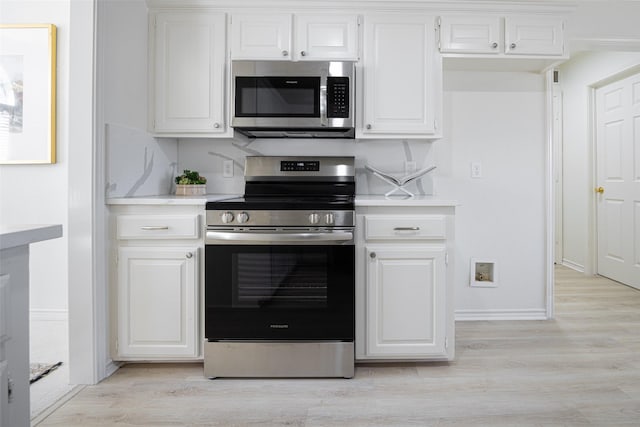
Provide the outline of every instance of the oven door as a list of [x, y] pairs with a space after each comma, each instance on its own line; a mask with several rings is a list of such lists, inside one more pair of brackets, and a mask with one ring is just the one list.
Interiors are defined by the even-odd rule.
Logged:
[[205, 336], [209, 341], [226, 340], [337, 340], [352, 341], [354, 337], [354, 246], [350, 244], [284, 244], [270, 245], [246, 244], [207, 244], [205, 248]]

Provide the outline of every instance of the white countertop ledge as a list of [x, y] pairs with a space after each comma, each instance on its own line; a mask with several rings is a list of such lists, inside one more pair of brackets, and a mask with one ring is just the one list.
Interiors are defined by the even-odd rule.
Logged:
[[108, 198], [105, 203], [108, 205], [200, 205], [204, 206], [208, 201], [217, 201], [230, 198], [240, 197], [239, 195], [233, 194], [207, 194], [202, 196], [183, 196], [169, 195], [147, 196], [122, 197], [116, 198]]
[[445, 199], [435, 196], [417, 196], [410, 198], [409, 197], [393, 196], [386, 197], [383, 195], [356, 195], [355, 202], [355, 207], [370, 206], [400, 206], [423, 207], [445, 207], [457, 206], [460, 204], [457, 201], [449, 199]]
[[33, 243], [62, 237], [62, 225], [58, 224], [52, 225], [24, 225], [4, 226], [0, 227], [0, 250], [26, 245]]

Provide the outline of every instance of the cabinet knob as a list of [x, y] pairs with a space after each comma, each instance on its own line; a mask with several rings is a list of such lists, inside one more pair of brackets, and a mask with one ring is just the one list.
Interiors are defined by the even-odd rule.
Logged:
[[494, 49], [498, 47], [498, 43], [497, 42], [493, 42], [491, 45], [492, 48]]
[[367, 124], [366, 127], [366, 129], [370, 130], [372, 127], [372, 125], [371, 124]]
[[306, 52], [305, 51], [301, 51], [300, 54], [302, 56], [306, 56]]
[[193, 253], [189, 252], [186, 253], [186, 258], [189, 259], [191, 259], [193, 257]]
[[375, 259], [377, 255], [376, 254], [375, 252], [371, 252], [370, 254], [370, 258]]
[[510, 46], [511, 49], [515, 49], [516, 48], [516, 44], [515, 43], [511, 43]]
[[283, 56], [288, 56], [288, 54], [289, 54], [287, 50], [283, 50], [282, 53]]
[[216, 122], [217, 123], [213, 123], [215, 124], [213, 125], [215, 129], [216, 129], [220, 128], [220, 124]]

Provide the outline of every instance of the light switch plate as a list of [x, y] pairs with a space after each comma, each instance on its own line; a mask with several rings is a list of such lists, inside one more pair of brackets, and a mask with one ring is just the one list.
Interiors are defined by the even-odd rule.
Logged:
[[228, 178], [233, 177], [234, 173], [233, 166], [233, 160], [224, 160], [223, 163], [223, 177]]
[[471, 162], [471, 178], [482, 178], [482, 166], [480, 162]]

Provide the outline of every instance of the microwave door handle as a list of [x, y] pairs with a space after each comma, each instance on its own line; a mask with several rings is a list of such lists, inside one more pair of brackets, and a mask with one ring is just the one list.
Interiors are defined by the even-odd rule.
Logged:
[[327, 109], [327, 88], [328, 82], [327, 75], [323, 73], [321, 77], [320, 88], [320, 119], [322, 127], [328, 126]]

